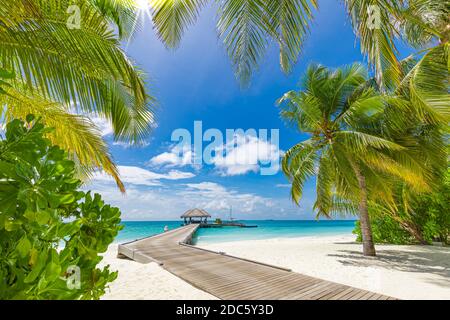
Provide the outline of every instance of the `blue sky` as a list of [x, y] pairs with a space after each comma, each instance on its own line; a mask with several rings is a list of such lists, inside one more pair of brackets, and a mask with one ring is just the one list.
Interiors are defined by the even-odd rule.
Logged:
[[306, 184], [304, 197], [299, 207], [292, 204], [286, 178], [280, 173], [270, 176], [260, 175], [258, 171], [215, 165], [192, 166], [182, 161], [173, 162], [171, 135], [174, 129], [183, 128], [192, 131], [195, 120], [202, 121], [204, 130], [215, 127], [225, 133], [225, 129], [279, 129], [280, 141], [279, 149], [284, 150], [305, 139], [305, 135], [286, 127], [280, 119], [275, 102], [283, 93], [296, 88], [300, 77], [310, 62], [316, 62], [333, 68], [363, 59], [343, 7], [338, 1], [325, 0], [320, 2], [320, 10], [315, 15], [315, 19], [297, 65], [289, 75], [283, 74], [279, 68], [278, 51], [275, 45], [270, 46], [258, 72], [254, 76], [248, 89], [242, 90], [235, 78], [224, 48], [215, 31], [215, 9], [212, 5], [204, 8], [197, 23], [189, 28], [177, 50], [167, 50], [156, 37], [148, 20], [128, 45], [124, 45], [127, 53], [148, 76], [149, 81], [148, 90], [158, 99], [157, 124], [145, 147], [133, 148], [113, 143], [108, 123], [96, 119], [110, 145], [113, 156], [119, 167], [127, 188], [126, 197], [120, 194], [112, 181], [102, 176], [97, 176], [87, 188], [100, 192], [108, 202], [121, 208], [123, 220], [176, 220], [186, 210], [192, 207], [201, 207], [206, 209], [215, 217], [227, 218], [230, 206], [233, 206], [233, 216], [240, 219], [311, 219], [315, 217], [312, 208], [315, 196], [313, 179]]

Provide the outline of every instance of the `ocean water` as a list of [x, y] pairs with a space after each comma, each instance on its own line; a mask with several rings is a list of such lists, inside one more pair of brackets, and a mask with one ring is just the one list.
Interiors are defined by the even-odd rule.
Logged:
[[141, 238], [146, 237], [164, 232], [164, 227], [168, 226], [169, 230], [171, 230], [182, 226], [182, 221], [122, 221], [123, 228], [115, 239], [115, 242], [123, 242], [135, 240]]
[[[222, 227], [223, 228], [202, 228], [198, 230], [194, 238], [194, 244], [203, 244], [244, 240], [249, 240], [292, 237], [351, 234], [355, 224], [355, 220], [321, 220], [317, 221], [313, 220], [239, 220], [248, 225], [257, 225], [257, 228]], [[119, 234], [114, 242], [123, 242], [145, 237], [163, 232], [165, 225], [170, 230], [181, 226], [181, 221], [123, 221], [124, 228]]]

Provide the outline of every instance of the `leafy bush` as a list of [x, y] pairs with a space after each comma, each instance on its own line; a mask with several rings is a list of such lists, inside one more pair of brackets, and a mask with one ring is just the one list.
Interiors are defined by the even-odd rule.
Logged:
[[[421, 243], [430, 244], [434, 241], [439, 241], [445, 244], [449, 244], [450, 230], [450, 168], [444, 176], [441, 185], [431, 193], [412, 196], [411, 207], [406, 214], [404, 211], [396, 213], [396, 219], [388, 215], [372, 212], [370, 213], [374, 240], [377, 243], [409, 244], [418, 242]], [[361, 230], [358, 222], [353, 233], [357, 235], [357, 241], [361, 241]], [[399, 198], [400, 202], [405, 198]]]
[[415, 205], [413, 219], [416, 224], [421, 226], [423, 237], [427, 242], [435, 241], [439, 241], [445, 244], [449, 244], [450, 230], [450, 168], [444, 177], [441, 185], [435, 192], [418, 196]]
[[[373, 241], [376, 243], [404, 244], [412, 243], [414, 240], [413, 236], [406, 231], [400, 227], [399, 223], [390, 217], [386, 215], [382, 216], [370, 214], [371, 221]], [[359, 221], [357, 221], [353, 233], [357, 235], [357, 241], [362, 242], [361, 230]]]
[[0, 299], [97, 299], [103, 294], [108, 283], [117, 277], [117, 272], [111, 272], [108, 267], [101, 269], [96, 267], [102, 258], [99, 253], [105, 252], [121, 228], [119, 209], [105, 205], [98, 194], [92, 195], [79, 190], [81, 183], [75, 176], [75, 165], [58, 146], [53, 146], [45, 136], [51, 130], [46, 128], [38, 121], [34, 121], [33, 116], [28, 116], [26, 122], [14, 120], [6, 126], [6, 138], [0, 142]]

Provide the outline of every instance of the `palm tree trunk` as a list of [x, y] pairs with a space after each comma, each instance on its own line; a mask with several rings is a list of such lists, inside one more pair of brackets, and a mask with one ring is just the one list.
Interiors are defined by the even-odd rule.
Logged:
[[423, 245], [428, 245], [429, 243], [424, 239], [423, 234], [419, 227], [414, 224], [414, 223], [406, 221], [401, 221], [401, 219], [396, 219], [399, 223], [401, 228], [402, 228], [415, 238], [416, 241]]
[[363, 255], [368, 256], [376, 256], [376, 253], [373, 240], [371, 227], [369, 215], [368, 211], [367, 190], [366, 181], [364, 176], [357, 165], [355, 165], [354, 169], [358, 182], [360, 189], [359, 211], [360, 215], [360, 225], [362, 237], [363, 245]]

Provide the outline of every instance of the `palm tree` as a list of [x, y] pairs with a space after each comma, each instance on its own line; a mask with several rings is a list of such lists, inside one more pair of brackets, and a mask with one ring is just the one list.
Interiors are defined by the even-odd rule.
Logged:
[[361, 225], [364, 255], [374, 256], [376, 254], [372, 237], [368, 204], [371, 199], [380, 198], [392, 203], [394, 183], [395, 179], [401, 180], [416, 190], [429, 190], [430, 173], [426, 166], [420, 151], [420, 145], [410, 136], [405, 128], [405, 119], [397, 110], [402, 108], [406, 111], [409, 106], [408, 102], [399, 98], [380, 95], [367, 80], [367, 71], [359, 63], [352, 66], [341, 68], [334, 71], [318, 65], [313, 65], [309, 67], [302, 83], [302, 91], [289, 91], [277, 102], [282, 106], [281, 117], [298, 130], [309, 134], [310, 138], [295, 145], [286, 152], [282, 161], [282, 169], [292, 183], [291, 194], [293, 200], [298, 204], [302, 196], [303, 185], [307, 179], [313, 176], [317, 176], [316, 189], [317, 197], [314, 207], [318, 215], [330, 216], [337, 213], [358, 213]]
[[[410, 99], [416, 109], [424, 111], [428, 118], [432, 117], [435, 122], [447, 123], [450, 115], [450, 95], [448, 95], [448, 83], [450, 67], [449, 59], [450, 46], [448, 42], [450, 37], [450, 7], [448, 2], [439, 0], [382, 1], [360, 0], [345, 0], [346, 6], [356, 33], [360, 37], [362, 50], [368, 57], [371, 65], [375, 66], [377, 82], [383, 91], [407, 91]], [[402, 61], [398, 61], [395, 43], [399, 38], [419, 51]], [[368, 7], [375, 4], [380, 12], [379, 26], [375, 28], [371, 27], [369, 21]], [[410, 66], [404, 69], [405, 62]]]
[[[106, 144], [99, 131], [88, 117], [92, 114], [106, 119], [112, 124], [115, 139], [137, 144], [143, 141], [150, 130], [154, 120], [153, 113], [155, 99], [146, 93], [142, 73], [134, 67], [132, 63], [120, 48], [120, 40], [127, 35], [134, 23], [135, 15], [132, 0], [82, 0], [75, 2], [80, 9], [81, 29], [72, 29], [67, 26], [68, 15], [67, 8], [74, 2], [66, 0], [24, 0], [18, 1], [0, 0], [0, 70], [6, 78], [0, 85], [0, 117], [4, 123], [15, 117], [23, 117], [30, 113], [40, 116], [47, 125], [55, 128], [54, 132], [49, 134], [49, 138], [68, 151], [71, 156], [80, 166], [82, 173], [88, 174], [95, 169], [102, 169], [114, 177], [120, 189], [125, 191], [117, 170], [112, 160]], [[117, 33], [111, 28], [112, 24], [116, 27]]]

